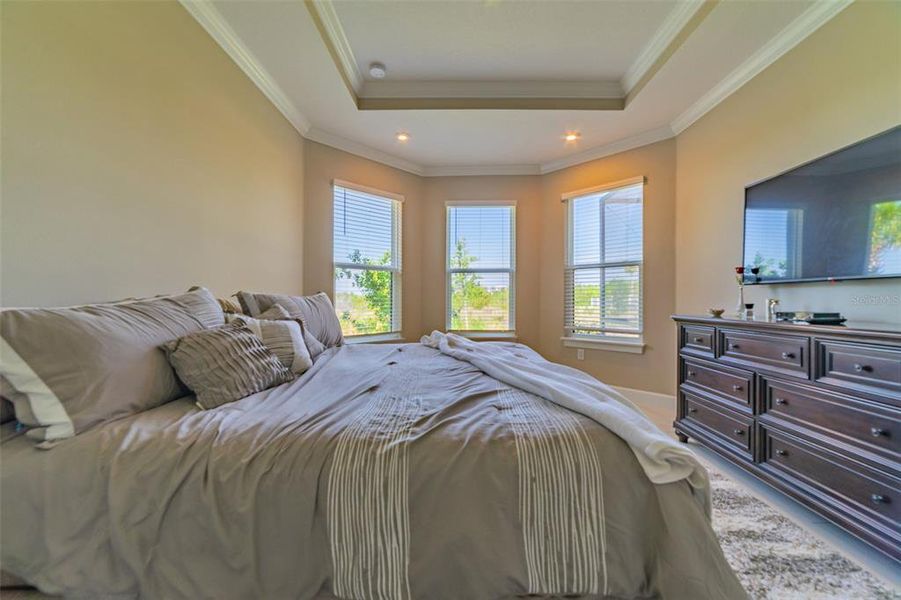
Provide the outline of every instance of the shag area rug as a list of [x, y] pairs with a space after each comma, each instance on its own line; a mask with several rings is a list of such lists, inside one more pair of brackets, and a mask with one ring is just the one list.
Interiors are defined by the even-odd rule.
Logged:
[[832, 548], [754, 496], [740, 485], [719, 472], [707, 461], [703, 461], [710, 474], [713, 504], [713, 524], [727, 559], [752, 599], [793, 600], [826, 600], [901, 599], [901, 589], [897, 589], [848, 560]]

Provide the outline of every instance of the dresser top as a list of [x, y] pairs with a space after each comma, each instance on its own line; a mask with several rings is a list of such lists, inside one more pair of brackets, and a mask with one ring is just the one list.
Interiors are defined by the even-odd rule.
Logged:
[[726, 316], [717, 318], [707, 315], [672, 315], [674, 321], [698, 323], [706, 325], [722, 327], [764, 329], [774, 331], [783, 331], [787, 333], [802, 333], [810, 335], [835, 336], [846, 336], [884, 338], [894, 341], [901, 341], [901, 323], [893, 323], [848, 321], [843, 325], [814, 325], [802, 323], [782, 322], [773, 322], [762, 319], [754, 319], [750, 320]]

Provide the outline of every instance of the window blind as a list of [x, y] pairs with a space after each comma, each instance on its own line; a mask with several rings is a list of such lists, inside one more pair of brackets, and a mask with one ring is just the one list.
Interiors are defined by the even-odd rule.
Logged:
[[577, 336], [611, 336], [639, 337], [642, 330], [642, 302], [643, 222], [642, 218], [643, 186], [642, 182], [567, 198], [568, 231], [564, 289], [565, 293], [564, 317], [566, 334]]
[[401, 328], [401, 237], [400, 233], [401, 213], [401, 202], [396, 199], [335, 183], [333, 190], [333, 248], [335, 307], [344, 335], [349, 336], [399, 332]]
[[513, 205], [487, 204], [483, 205], [449, 204], [447, 208], [447, 309], [446, 322], [448, 330], [467, 331], [512, 332], [515, 326], [515, 209]]
[[[746, 268], [760, 267], [760, 277], [781, 278], [797, 278], [801, 276], [801, 231], [803, 212], [799, 209], [750, 209], [745, 212], [745, 229], [744, 252]], [[744, 277], [750, 281], [753, 276], [746, 272]]]

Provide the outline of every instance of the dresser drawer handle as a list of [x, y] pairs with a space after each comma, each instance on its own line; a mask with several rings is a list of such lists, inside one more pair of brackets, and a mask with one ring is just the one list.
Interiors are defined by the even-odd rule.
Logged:
[[782, 352], [780, 356], [784, 359], [792, 359], [795, 357], [794, 353], [788, 352]]
[[689, 407], [688, 410], [689, 413], [695, 413], [699, 410], [698, 409], [693, 407]]
[[728, 349], [733, 350], [738, 349], [739, 347], [739, 345], [735, 343], [730, 343], [732, 342], [728, 343]]
[[859, 373], [862, 372], [868, 372], [872, 371], [872, 367], [868, 365], [866, 365], [855, 363], [853, 366], [854, 370]]
[[696, 372], [691, 370], [688, 370], [687, 372], [687, 376], [690, 377], [694, 377], [696, 374]]
[[875, 437], [887, 436], [888, 432], [884, 429], [876, 427], [872, 427], [870, 431], [872, 436]]
[[873, 503], [880, 504], [885, 504], [889, 503], [889, 498], [883, 495], [873, 493], [875, 494], [871, 494], [870, 498]]
[[775, 398], [775, 404], [778, 405], [787, 405], [787, 401], [783, 398], [777, 398], [779, 397]]
[[740, 429], [734, 429], [733, 432], [736, 436], [743, 436], [745, 432], [744, 430]]
[[776, 449], [775, 452], [776, 455], [781, 456], [787, 456], [787, 451], [782, 449]]
[[735, 391], [737, 392], [742, 390], [743, 388], [741, 385], [737, 384], [736, 384], [732, 386], [733, 391]]
[[700, 344], [704, 342], [704, 338], [700, 337], [696, 337], [692, 339], [696, 343]]

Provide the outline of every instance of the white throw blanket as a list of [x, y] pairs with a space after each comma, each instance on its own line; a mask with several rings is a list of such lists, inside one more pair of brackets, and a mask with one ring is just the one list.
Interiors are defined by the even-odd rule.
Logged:
[[692, 452], [665, 434], [643, 415], [639, 409], [616, 390], [579, 370], [545, 360], [532, 350], [517, 344], [476, 342], [455, 334], [434, 331], [430, 336], [423, 336], [420, 342], [454, 358], [471, 364], [486, 374], [506, 384], [533, 394], [591, 419], [603, 426], [626, 442], [633, 451], [648, 478], [655, 484], [665, 484], [686, 479], [709, 517], [710, 512], [708, 474]]

